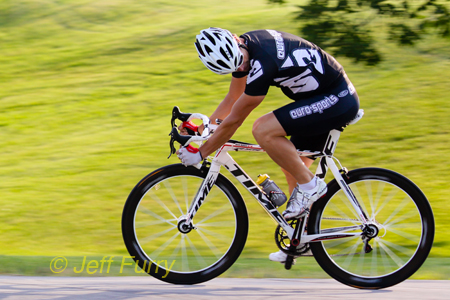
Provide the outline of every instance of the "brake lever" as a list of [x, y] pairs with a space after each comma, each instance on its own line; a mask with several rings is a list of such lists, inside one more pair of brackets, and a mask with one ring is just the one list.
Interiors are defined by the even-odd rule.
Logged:
[[171, 156], [171, 155], [176, 153], [176, 149], [174, 145], [175, 140], [172, 134], [172, 130], [169, 134], [170, 137], [171, 135], [169, 146], [170, 144], [170, 153], [168, 157], [168, 160]]
[[175, 140], [176, 141], [183, 146], [187, 146], [192, 138], [198, 136], [184, 135], [180, 135], [176, 126], [174, 126], [169, 134], [170, 137], [171, 135], [170, 144], [170, 154], [168, 158], [170, 158], [171, 155], [176, 153], [176, 149], [174, 145]]
[[176, 118], [177, 119], [183, 121], [188, 121], [189, 117], [193, 114], [187, 113], [182, 113], [179, 108], [178, 106], [174, 106], [172, 113], [171, 126], [174, 127]]

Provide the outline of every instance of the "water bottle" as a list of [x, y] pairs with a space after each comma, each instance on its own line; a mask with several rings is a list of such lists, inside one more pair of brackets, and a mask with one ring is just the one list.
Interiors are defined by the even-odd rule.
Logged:
[[280, 206], [284, 204], [287, 200], [286, 196], [281, 189], [277, 186], [273, 180], [270, 180], [270, 177], [266, 174], [262, 174], [264, 175], [258, 175], [258, 179], [257, 179], [256, 183], [261, 186], [263, 190], [267, 195], [270, 201], [276, 206]]

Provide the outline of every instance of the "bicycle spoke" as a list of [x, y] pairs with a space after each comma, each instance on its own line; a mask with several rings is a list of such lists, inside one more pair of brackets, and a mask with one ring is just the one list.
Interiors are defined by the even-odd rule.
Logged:
[[[388, 220], [383, 223], [383, 226], [387, 227], [385, 228], [395, 227], [398, 223], [402, 222], [401, 224], [399, 225], [404, 226], [405, 226], [406, 222], [405, 224], [403, 221], [405, 220], [417, 218], [417, 211], [415, 210], [408, 210], [405, 214], [396, 219], [391, 221], [392, 222], [387, 223], [388, 221]], [[416, 223], [416, 225], [420, 225], [420, 221], [419, 219]]]
[[[390, 220], [394, 218], [397, 214], [404, 211], [405, 206], [406, 206], [410, 203], [410, 199], [404, 198], [404, 199], [395, 209], [391, 214], [383, 223], [387, 225], [389, 224]], [[414, 212], [411, 213], [414, 214]], [[401, 221], [401, 220], [402, 219], [398, 220]]]
[[217, 258], [219, 258], [221, 257], [221, 253], [212, 243], [200, 230], [196, 231], [198, 232], [202, 239], [203, 239], [205, 243]]
[[232, 209], [227, 203], [220, 208], [210, 214], [195, 224], [199, 225], [206, 221], [219, 215], [231, 209]]
[[409, 257], [413, 255], [415, 251], [407, 248], [391, 242], [387, 240], [381, 240], [380, 243], [384, 244], [386, 247], [389, 246], [394, 249], [400, 254], [404, 254], [405, 257]]
[[376, 270], [378, 267], [378, 257], [377, 253], [378, 251], [378, 247], [374, 247], [373, 251], [372, 249], [371, 262], [370, 275], [373, 276], [377, 275], [376, 274]]
[[[140, 228], [155, 225], [161, 224], [168, 223], [172, 225], [175, 227], [175, 225], [169, 222], [171, 221], [169, 220], [158, 220], [160, 221], [155, 221], [137, 222], [135, 224], [135, 228]], [[178, 221], [176, 220], [171, 220], [174, 221]]]
[[[235, 223], [231, 221], [219, 221], [217, 222], [213, 222], [201, 223], [201, 226], [202, 228], [207, 227], [234, 227], [235, 225]], [[199, 225], [198, 223], [197, 225]]]
[[177, 228], [175, 227], [171, 227], [173, 228], [169, 228], [161, 232], [156, 233], [150, 236], [143, 238], [140, 239], [140, 243], [144, 245], [149, 242], [160, 236], [161, 236]]
[[188, 271], [190, 270], [189, 265], [189, 260], [186, 252], [185, 235], [181, 235], [180, 248], [181, 246], [182, 256], [182, 270], [184, 271]]
[[173, 218], [177, 219], [177, 215], [176, 217], [174, 213], [167, 207], [167, 205], [162, 202], [156, 194], [153, 191], [149, 193], [149, 196], [169, 213]]
[[[150, 254], [150, 258], [152, 258], [154, 259], [158, 257], [162, 251], [163, 251], [170, 245], [172, 241], [180, 235], [180, 232], [177, 231], [176, 233], [163, 244], [156, 249]], [[172, 259], [172, 256], [171, 257]]]
[[181, 177], [181, 181], [182, 189], [184, 193], [184, 196], [186, 208], [186, 212], [190, 211], [189, 210], [190, 201], [192, 201], [193, 200], [189, 198], [189, 195], [188, 190], [189, 186], [187, 182], [187, 178], [185, 177]]
[[402, 260], [381, 241], [378, 241], [380, 246], [381, 246], [389, 256], [397, 265], [399, 267], [403, 266], [404, 264]]
[[189, 245], [192, 250], [199, 265], [200, 266], [206, 266], [207, 264], [198, 250], [195, 246], [194, 244], [189, 237], [190, 236], [186, 236], [187, 242], [188, 240]]
[[170, 220], [165, 219], [152, 211], [148, 209], [143, 205], [140, 205], [138, 209], [138, 211], [154, 217], [161, 221], [163, 223], [167, 223], [175, 227], [177, 226], [169, 221], [177, 220], [176, 218], [174, 219], [168, 219]]
[[399, 190], [394, 189], [385, 197], [384, 198], [382, 204], [376, 209], [378, 210], [374, 212], [374, 219], [372, 220], [375, 220], [377, 216], [382, 210], [384, 207], [390, 203], [392, 203], [391, 201], [396, 195], [399, 191]]
[[199, 228], [197, 228], [197, 230], [199, 233], [200, 235], [200, 232], [203, 232], [207, 234], [216, 238], [220, 238], [222, 240], [228, 240], [229, 238], [228, 236], [224, 235], [219, 232], [214, 232], [203, 227]]
[[184, 214], [179, 203], [175, 194], [174, 193], [169, 181], [165, 180], [167, 181], [163, 181], [163, 184], [169, 193], [172, 198], [172, 199], [176, 204], [176, 205], [179, 210], [181, 215], [185, 215]]
[[343, 266], [348, 268], [353, 258], [357, 253], [356, 249], [357, 249], [361, 242], [358, 239], [353, 245], [343, 250], [342, 249], [342, 253], [348, 253], [348, 255], [342, 264]]
[[[417, 244], [420, 239], [420, 233], [416, 235], [414, 235], [405, 231], [397, 230], [395, 228], [391, 227], [389, 227], [389, 232], [391, 232], [399, 236], [400, 237], [407, 239], [412, 242], [416, 244]], [[414, 223], [415, 224], [410, 224], [413, 226], [418, 226], [418, 225]]]
[[[365, 192], [360, 192], [360, 188], [356, 185], [353, 185], [350, 187], [353, 192], [353, 193], [358, 201], [359, 205], [360, 205], [363, 212], [370, 216], [368, 209], [367, 211], [366, 203], [364, 203], [368, 200], [366, 200], [369, 196], [369, 191], [361, 188]], [[355, 215], [357, 219], [360, 219], [352, 205], [351, 206], [347, 197], [345, 200], [343, 200], [350, 211]]]
[[[360, 218], [357, 214], [353, 207], [348, 200], [347, 196], [342, 192], [343, 193], [339, 193], [339, 198], [341, 202], [338, 202], [342, 208], [340, 209], [347, 211], [347, 213], [343, 212], [342, 211], [343, 216], [346, 216], [347, 218], [351, 218], [348, 216], [348, 212], [350, 212], [354, 217], [355, 218], [359, 220]], [[337, 208], [337, 203], [333, 203], [332, 205], [336, 205]], [[345, 208], [343, 207], [342, 206], [343, 203], [345, 206]], [[337, 209], [336, 207], [335, 209]]]

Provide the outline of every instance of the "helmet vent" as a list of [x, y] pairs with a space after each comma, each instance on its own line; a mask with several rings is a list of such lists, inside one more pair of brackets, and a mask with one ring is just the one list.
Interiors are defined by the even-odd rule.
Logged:
[[228, 53], [233, 53], [232, 49], [231, 49], [227, 44], [226, 47], [228, 51]]
[[216, 45], [216, 41], [215, 40], [208, 32], [204, 32], [204, 34], [210, 41], [213, 45]]
[[195, 45], [199, 54], [204, 57], [205, 55], [198, 42], [197, 40], [195, 43]]
[[208, 65], [214, 69], [219, 70], [221, 69], [219, 67], [215, 65], [210, 62], [207, 62]]
[[233, 46], [233, 44], [231, 40], [229, 38], [225, 37], [226, 40], [230, 46]]
[[224, 68], [229, 69], [229, 66], [221, 60], [217, 60], [217, 63]]
[[208, 54], [213, 52], [213, 50], [206, 45], [205, 44], [205, 48], [204, 46], [205, 50]]
[[226, 51], [222, 48], [220, 48], [220, 51], [223, 56], [225, 59], [229, 59], [231, 57], [229, 56], [231, 55], [227, 54], [231, 52], [226, 53]]

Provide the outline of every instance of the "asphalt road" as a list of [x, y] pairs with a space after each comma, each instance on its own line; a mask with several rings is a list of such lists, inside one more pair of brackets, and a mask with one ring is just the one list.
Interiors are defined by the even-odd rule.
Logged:
[[146, 276], [132, 277], [38, 277], [16, 276], [0, 276], [0, 300], [61, 299], [67, 300], [78, 299], [184, 299], [234, 299], [238, 298], [255, 299], [293, 299], [378, 299], [386, 300], [401, 299], [450, 299], [450, 281], [435, 281], [409, 280], [390, 288], [381, 290], [361, 290], [345, 286], [332, 279], [262, 279], [218, 278], [202, 284], [189, 286], [183, 285], [171, 285]]

